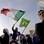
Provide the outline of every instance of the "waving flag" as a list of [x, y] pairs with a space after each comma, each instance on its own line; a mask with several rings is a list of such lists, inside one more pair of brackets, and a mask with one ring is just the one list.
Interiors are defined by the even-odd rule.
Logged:
[[27, 27], [27, 26], [30, 22], [30, 21], [24, 18], [22, 18], [20, 23], [20, 27]]
[[14, 18], [14, 19], [18, 21], [24, 14], [25, 12], [26, 11], [18, 10]]

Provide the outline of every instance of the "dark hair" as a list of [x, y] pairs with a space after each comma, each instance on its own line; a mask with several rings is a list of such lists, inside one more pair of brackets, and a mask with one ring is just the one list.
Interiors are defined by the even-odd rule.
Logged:
[[10, 42], [10, 44], [14, 43], [17, 44], [19, 44], [17, 42], [13, 40], [13, 41]]
[[18, 28], [16, 26], [15, 30], [18, 31]]
[[18, 32], [17, 35], [20, 35], [20, 32]]
[[37, 15], [42, 15], [44, 12], [44, 10], [39, 10], [38, 12], [39, 14]]
[[7, 33], [8, 31], [7, 27], [6, 29], [5, 27], [3, 30], [3, 33]]

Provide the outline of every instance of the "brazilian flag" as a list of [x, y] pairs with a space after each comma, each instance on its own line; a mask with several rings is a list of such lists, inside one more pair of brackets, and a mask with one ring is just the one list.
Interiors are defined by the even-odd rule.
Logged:
[[30, 22], [31, 21], [24, 18], [22, 18], [20, 23], [20, 27], [27, 27], [27, 26]]

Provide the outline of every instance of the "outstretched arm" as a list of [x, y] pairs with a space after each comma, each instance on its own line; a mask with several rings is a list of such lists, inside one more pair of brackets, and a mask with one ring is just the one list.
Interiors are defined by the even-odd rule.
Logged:
[[14, 32], [14, 28], [15, 24], [13, 24], [12, 29]]

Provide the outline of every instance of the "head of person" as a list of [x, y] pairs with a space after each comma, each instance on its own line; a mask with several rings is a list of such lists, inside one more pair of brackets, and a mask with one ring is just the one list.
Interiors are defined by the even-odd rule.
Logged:
[[22, 33], [20, 37], [22, 40], [24, 37], [24, 35]]
[[44, 20], [44, 10], [40, 10], [39, 9], [38, 14], [41, 20]]
[[26, 39], [31, 36], [27, 34], [26, 37]]
[[18, 32], [18, 28], [16, 26], [15, 31]]
[[34, 32], [34, 30], [29, 30], [30, 34], [32, 35]]
[[7, 33], [8, 34], [9, 33], [7, 28], [4, 28], [3, 31], [3, 33]]
[[19, 44], [15, 41], [13, 40], [9, 43], [12, 44]]

